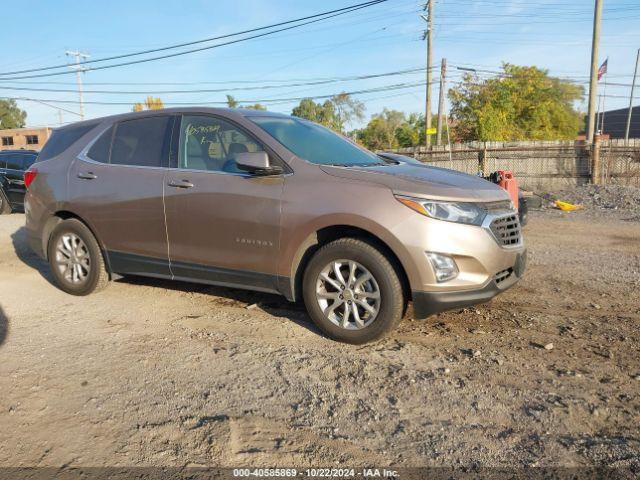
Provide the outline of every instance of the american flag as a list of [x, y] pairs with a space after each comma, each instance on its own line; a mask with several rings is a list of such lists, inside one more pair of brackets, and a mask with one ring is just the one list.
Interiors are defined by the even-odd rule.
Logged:
[[597, 74], [597, 76], [598, 82], [607, 72], [608, 57], [602, 64], [599, 68]]

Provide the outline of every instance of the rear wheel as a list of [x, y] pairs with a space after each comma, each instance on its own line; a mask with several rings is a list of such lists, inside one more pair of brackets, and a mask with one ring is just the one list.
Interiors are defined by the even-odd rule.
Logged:
[[103, 289], [108, 283], [109, 278], [102, 253], [96, 240], [92, 233], [83, 223], [76, 219], [69, 219], [63, 221], [56, 226], [50, 238], [48, 249], [48, 259], [54, 277], [59, 288], [70, 294], [82, 296]]
[[362, 240], [351, 238], [343, 238], [332, 242], [319, 249], [310, 261], [303, 278], [303, 294], [307, 310], [315, 324], [327, 335], [333, 339], [349, 343], [360, 344], [377, 340], [396, 327], [400, 320], [406, 303], [398, 273], [386, 256], [373, 246]]

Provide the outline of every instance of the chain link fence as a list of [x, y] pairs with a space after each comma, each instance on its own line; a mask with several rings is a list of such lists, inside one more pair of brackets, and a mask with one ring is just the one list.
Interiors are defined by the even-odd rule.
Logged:
[[608, 143], [602, 145], [600, 155], [600, 162], [599, 183], [607, 185], [612, 184], [640, 187], [640, 141], [635, 145], [629, 145]]
[[640, 138], [627, 142], [614, 140], [600, 143], [600, 161], [596, 163], [597, 172], [593, 172], [593, 147], [580, 141], [534, 142], [479, 142], [452, 145], [450, 151], [448, 146], [421, 147], [398, 149], [393, 152], [413, 157], [429, 165], [452, 169], [474, 175], [486, 176], [497, 170], [508, 170], [512, 171], [523, 189], [537, 191], [551, 191], [589, 183], [594, 179], [601, 184], [619, 184], [640, 187]]

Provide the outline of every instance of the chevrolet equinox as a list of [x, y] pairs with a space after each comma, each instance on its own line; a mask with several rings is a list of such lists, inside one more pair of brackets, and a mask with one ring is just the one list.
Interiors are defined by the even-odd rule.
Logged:
[[308, 313], [319, 329], [331, 338], [350, 343], [363, 343], [380, 338], [398, 324], [411, 300], [414, 319], [483, 302], [515, 284], [524, 272], [525, 250], [518, 217], [506, 191], [481, 178], [444, 169], [398, 162], [375, 155], [324, 127], [296, 117], [252, 110], [192, 108], [133, 113], [76, 123], [56, 130], [26, 174], [26, 228], [30, 246], [49, 263], [57, 285], [68, 294], [85, 295], [103, 288], [114, 275], [138, 275], [279, 293], [291, 301], [304, 300]]

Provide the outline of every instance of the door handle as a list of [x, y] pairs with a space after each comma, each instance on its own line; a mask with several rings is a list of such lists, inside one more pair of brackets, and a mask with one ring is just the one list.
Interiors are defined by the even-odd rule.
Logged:
[[188, 180], [182, 180], [178, 181], [169, 181], [168, 186], [176, 188], [183, 188], [185, 188], [183, 189], [195, 187], [193, 186], [195, 185]]
[[77, 177], [81, 179], [85, 179], [90, 180], [98, 178], [96, 177], [98, 176], [91, 172], [81, 172], [77, 174]]

